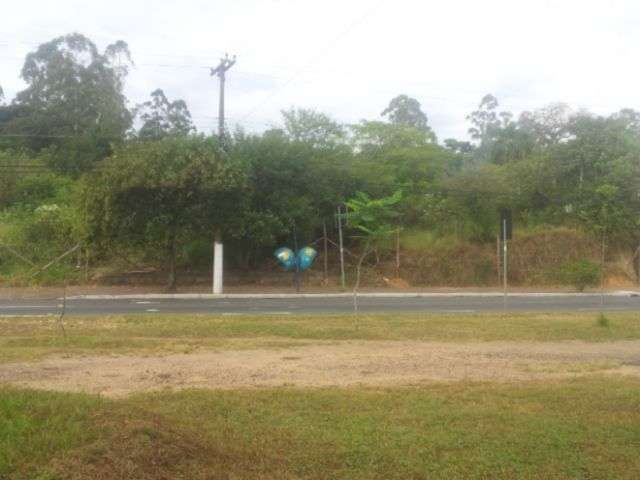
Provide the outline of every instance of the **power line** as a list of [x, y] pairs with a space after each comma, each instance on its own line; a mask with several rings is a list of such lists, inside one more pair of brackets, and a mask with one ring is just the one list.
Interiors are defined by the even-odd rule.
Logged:
[[325, 45], [325, 46], [319, 53], [315, 55], [311, 61], [304, 65], [297, 71], [279, 88], [266, 98], [259, 104], [240, 119], [243, 121], [254, 114], [275, 97], [290, 84], [294, 81], [311, 66], [319, 60], [323, 56], [340, 40], [371, 15], [382, 1], [380, 0], [370, 9], [364, 14], [348, 25], [347, 28], [340, 33]]

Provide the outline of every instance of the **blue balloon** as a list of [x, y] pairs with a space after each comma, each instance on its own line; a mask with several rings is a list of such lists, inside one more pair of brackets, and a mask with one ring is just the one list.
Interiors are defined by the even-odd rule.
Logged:
[[286, 271], [290, 271], [295, 269], [297, 261], [296, 257], [294, 253], [291, 249], [284, 247], [275, 250], [274, 255], [280, 264]]
[[298, 251], [297, 258], [298, 265], [300, 270], [303, 271], [309, 268], [312, 264], [317, 255], [317, 251], [310, 247], [304, 247]]

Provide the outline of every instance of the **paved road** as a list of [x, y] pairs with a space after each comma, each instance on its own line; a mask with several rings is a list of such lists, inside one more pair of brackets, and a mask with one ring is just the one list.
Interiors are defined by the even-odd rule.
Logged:
[[[66, 315], [89, 315], [153, 313], [244, 314], [348, 313], [353, 311], [353, 301], [350, 296], [337, 297], [239, 298], [151, 298], [73, 299], [67, 300]], [[422, 312], [449, 313], [502, 311], [503, 299], [500, 295], [486, 296], [475, 295], [467, 296], [438, 296], [414, 297], [381, 296], [363, 297], [358, 300], [360, 310], [367, 313], [392, 312], [417, 313]], [[515, 294], [508, 297], [507, 311], [598, 311], [601, 307], [600, 295], [521, 295]], [[60, 299], [36, 300], [11, 300], [1, 299], [0, 304], [0, 316], [51, 315], [57, 314], [61, 311]], [[636, 294], [605, 295], [603, 308], [608, 311], [640, 311], [640, 297]]]

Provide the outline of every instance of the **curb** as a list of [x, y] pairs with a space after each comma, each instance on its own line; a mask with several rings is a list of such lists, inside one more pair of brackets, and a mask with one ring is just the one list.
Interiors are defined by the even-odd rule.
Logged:
[[[283, 293], [281, 294], [148, 294], [102, 295], [83, 295], [69, 296], [66, 300], [156, 300], [169, 299], [188, 300], [243, 299], [285, 299], [314, 298], [352, 298], [354, 293], [303, 293], [299, 294], [293, 293]], [[365, 292], [356, 294], [360, 298], [445, 298], [468, 297], [487, 298], [504, 297], [504, 292], [460, 292], [424, 293], [420, 292], [410, 293], [378, 293]], [[544, 292], [514, 293], [507, 293], [507, 297], [528, 297], [532, 298], [557, 297], [599, 297], [603, 295], [607, 297], [631, 297], [640, 296], [640, 292], [632, 291], [616, 291], [601, 293], [566, 293]]]

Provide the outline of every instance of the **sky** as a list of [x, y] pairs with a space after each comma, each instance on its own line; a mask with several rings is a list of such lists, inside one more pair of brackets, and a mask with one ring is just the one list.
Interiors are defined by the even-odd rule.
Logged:
[[239, 125], [249, 131], [260, 131], [281, 124], [280, 110], [295, 106], [316, 109], [346, 124], [375, 119], [395, 95], [406, 94], [419, 100], [438, 138], [467, 138], [467, 117], [487, 92], [497, 96], [501, 108], [517, 114], [555, 102], [565, 102], [575, 109], [587, 109], [598, 114], [609, 114], [625, 107], [640, 109], [640, 67], [636, 51], [640, 41], [640, 3], [635, 0], [453, 0], [441, 1], [417, 0], [187, 0], [177, 1], [99, 0], [0, 0], [0, 82], [8, 101], [25, 86], [19, 75], [25, 55], [42, 43], [67, 33], [78, 32], [90, 37], [100, 49], [117, 40], [127, 41], [135, 63], [127, 79], [125, 91], [131, 106], [146, 100], [153, 89], [162, 88], [169, 99], [185, 99], [198, 129], [209, 134], [217, 126], [218, 83], [208, 72], [226, 51], [238, 59], [227, 75], [226, 115], [229, 128]]

